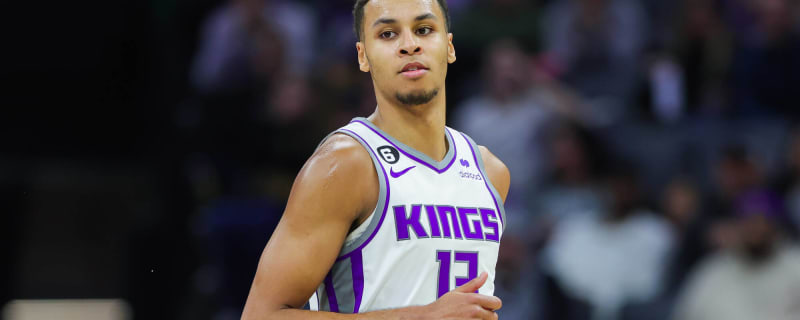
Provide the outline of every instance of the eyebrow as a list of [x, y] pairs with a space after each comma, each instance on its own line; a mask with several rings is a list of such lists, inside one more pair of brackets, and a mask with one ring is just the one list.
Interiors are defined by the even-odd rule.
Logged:
[[[374, 27], [381, 24], [392, 24], [397, 23], [397, 20], [393, 18], [382, 18], [377, 20], [373, 23], [372, 27]], [[428, 19], [435, 20], [436, 20], [436, 16], [434, 14], [430, 13], [426, 13], [415, 17], [414, 21], [419, 21]]]
[[434, 14], [430, 13], [426, 13], [416, 17], [414, 20], [416, 21], [427, 20], [427, 19], [436, 20], [436, 16]]

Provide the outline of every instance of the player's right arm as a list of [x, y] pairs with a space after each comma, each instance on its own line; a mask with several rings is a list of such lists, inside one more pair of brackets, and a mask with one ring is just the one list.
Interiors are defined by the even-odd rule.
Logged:
[[242, 320], [288, 319], [496, 319], [497, 315], [492, 311], [501, 308], [500, 299], [474, 293], [486, 280], [485, 274], [443, 296], [433, 304], [353, 315], [300, 310], [322, 281], [336, 259], [351, 227], [372, 212], [378, 199], [379, 182], [370, 156], [360, 144], [348, 136], [334, 135], [324, 142], [304, 166], [295, 181], [284, 214], [264, 250], [242, 315]]

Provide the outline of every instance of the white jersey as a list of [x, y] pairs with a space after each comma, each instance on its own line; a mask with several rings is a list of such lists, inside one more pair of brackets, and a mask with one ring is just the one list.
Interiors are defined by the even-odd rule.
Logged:
[[446, 127], [448, 152], [442, 161], [436, 161], [396, 140], [363, 118], [355, 118], [347, 125], [334, 132], [349, 135], [362, 144], [369, 152], [379, 179], [380, 188], [378, 203], [369, 218], [348, 234], [337, 260], [309, 302], [311, 310], [321, 310], [345, 313], [355, 313], [431, 303], [444, 294], [476, 277], [482, 272], [488, 272], [488, 280], [477, 292], [486, 295], [493, 295], [496, 262], [505, 219], [502, 201], [486, 174], [478, 148], [465, 134]]

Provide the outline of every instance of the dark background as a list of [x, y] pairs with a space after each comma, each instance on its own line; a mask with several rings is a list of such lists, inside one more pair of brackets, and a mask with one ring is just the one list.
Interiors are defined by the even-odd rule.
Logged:
[[[133, 0], [76, 2], [15, 2], [3, 11], [2, 112], [0, 116], [0, 269], [0, 305], [13, 299], [118, 298], [128, 301], [135, 319], [238, 319], [261, 251], [282, 212], [292, 179], [323, 137], [355, 116], [368, 116], [375, 106], [370, 78], [357, 70], [350, 15], [353, 1]], [[510, 220], [517, 218], [527, 227], [509, 233], [498, 270], [542, 275], [528, 288], [534, 308], [507, 316], [551, 319], [589, 316], [564, 315], [579, 298], [557, 285], [540, 263], [558, 219], [549, 218], [535, 199], [561, 185], [572, 185], [570, 170], [590, 172], [578, 180], [612, 208], [619, 202], [651, 210], [674, 236], [668, 258], [670, 283], [660, 296], [668, 311], [684, 277], [698, 261], [728, 247], [712, 234], [713, 224], [735, 221], [737, 198], [753, 189], [776, 198], [775, 223], [782, 237], [793, 243], [800, 217], [791, 207], [798, 166], [795, 129], [800, 103], [800, 17], [797, 0], [614, 1], [610, 0], [450, 1], [458, 61], [450, 67], [448, 78], [448, 124], [469, 134], [492, 150], [505, 148], [491, 141], [510, 141], [501, 133], [481, 140], [470, 129], [470, 120], [508, 107], [508, 119], [538, 107], [548, 115], [518, 126], [531, 134], [518, 152], [495, 152], [515, 171], [535, 172], [513, 183], [507, 206]], [[668, 187], [680, 181], [698, 199], [687, 218], [669, 205]], [[615, 181], [631, 182], [635, 199], [614, 199]], [[617, 4], [616, 18], [583, 21], [580, 12], [602, 12]], [[224, 8], [245, 8], [242, 12], [262, 12], [236, 29], [237, 15]], [[653, 76], [663, 64], [680, 71], [675, 78]], [[290, 25], [308, 27], [291, 33], [275, 16], [297, 18]], [[697, 231], [684, 232], [684, 224], [698, 225]], [[659, 104], [657, 97], [678, 102]]]

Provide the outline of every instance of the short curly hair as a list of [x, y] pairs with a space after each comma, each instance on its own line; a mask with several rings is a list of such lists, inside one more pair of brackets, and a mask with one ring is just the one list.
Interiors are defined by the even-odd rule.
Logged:
[[[353, 11], [354, 23], [354, 32], [356, 37], [358, 41], [362, 41], [363, 39], [364, 11], [364, 7], [370, 0], [356, 0]], [[450, 18], [447, 4], [445, 0], [437, 0], [438, 3], [445, 17], [445, 25], [447, 30], [450, 31]]]

